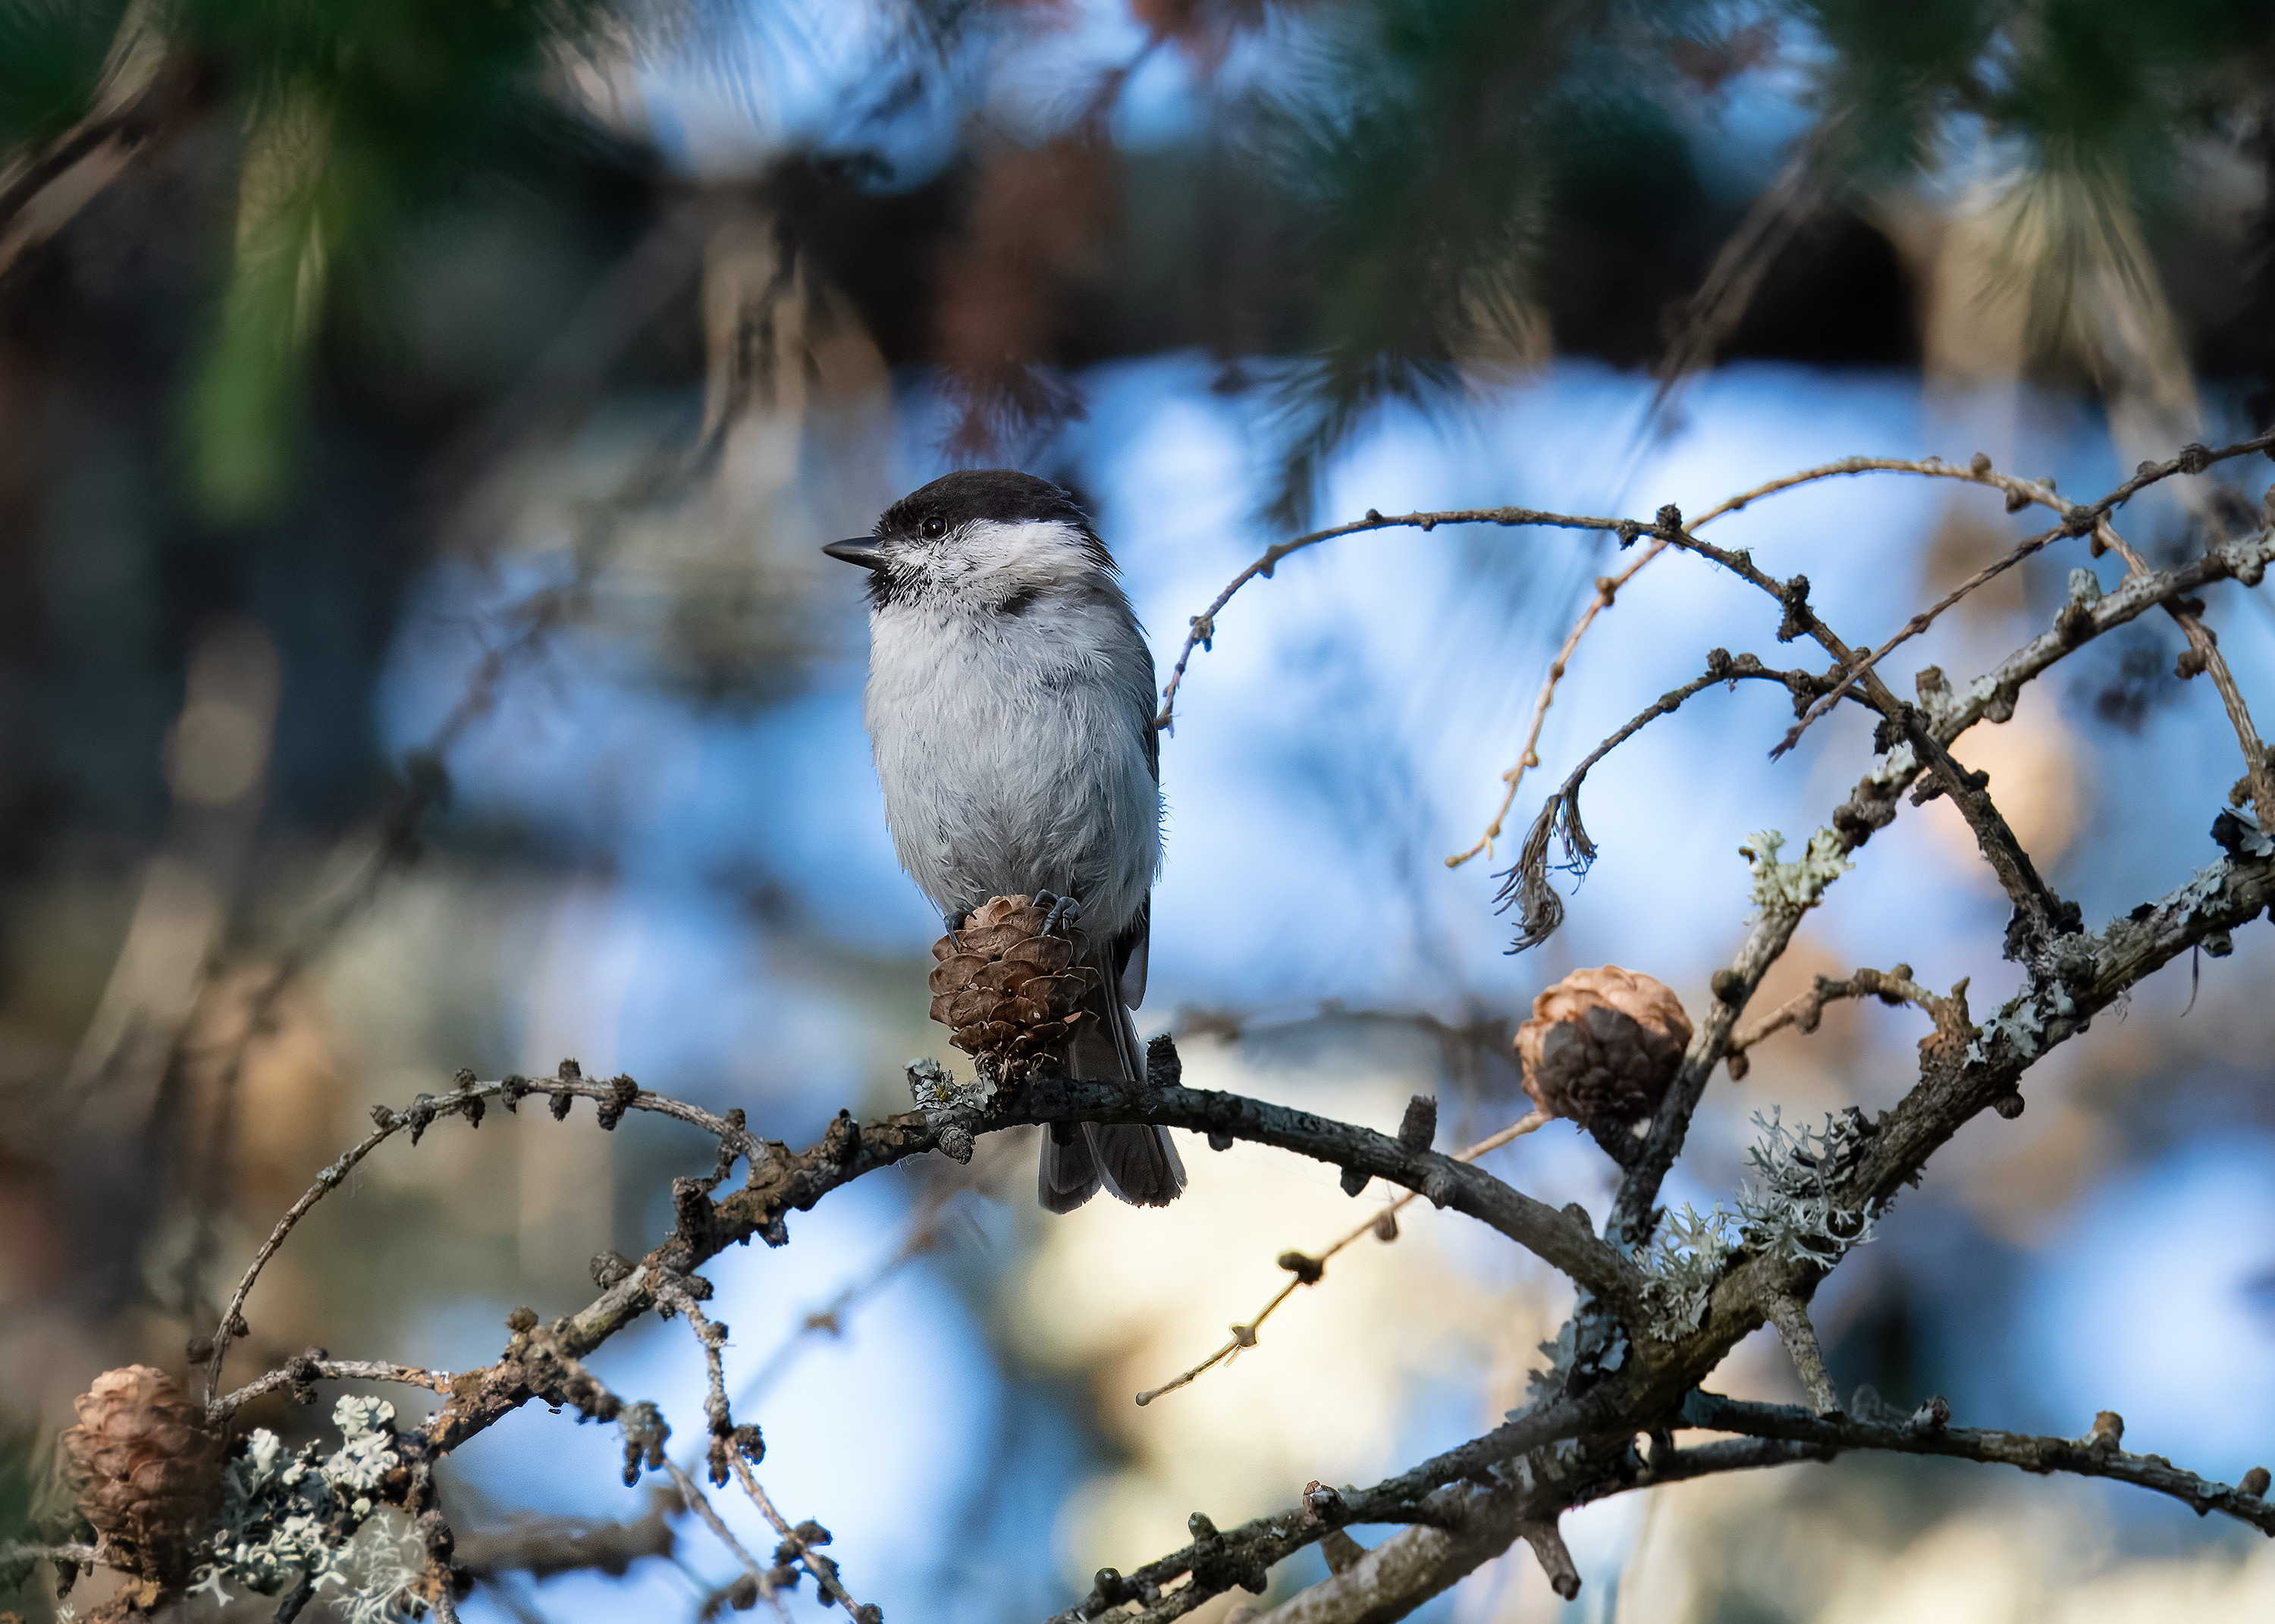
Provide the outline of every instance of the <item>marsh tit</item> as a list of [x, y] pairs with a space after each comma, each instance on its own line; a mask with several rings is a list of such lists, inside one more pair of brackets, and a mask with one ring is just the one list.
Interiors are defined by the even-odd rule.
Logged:
[[[1056, 485], [1021, 472], [953, 472], [903, 498], [883, 512], [872, 536], [830, 544], [825, 553], [869, 570], [872, 649], [864, 710], [890, 830], [902, 865], [955, 932], [967, 913], [994, 895], [1032, 895], [1062, 919], [1078, 915], [1097, 980], [1065, 1061], [1074, 1077], [1143, 1081], [1144, 1060], [1130, 1011], [1142, 1002], [1146, 983], [1150, 894], [1160, 861], [1161, 820], [1153, 660], [1105, 545], [1075, 498]], [[1166, 1128], [1085, 1124], [1045, 1133], [1039, 1181], [1040, 1205], [1055, 1213], [1073, 1211], [1100, 1187], [1136, 1205], [1165, 1205], [1183, 1190], [1186, 1175]]]

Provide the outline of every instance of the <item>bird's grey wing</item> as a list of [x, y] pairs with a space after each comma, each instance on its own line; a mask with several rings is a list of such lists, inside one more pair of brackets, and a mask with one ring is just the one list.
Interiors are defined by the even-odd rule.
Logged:
[[1115, 945], [1115, 961], [1118, 967], [1118, 986], [1122, 1004], [1131, 1010], [1143, 1005], [1147, 977], [1150, 933], [1150, 899], [1131, 925], [1117, 940]]
[[[1131, 1010], [1142, 1006], [1146, 987], [1150, 939], [1150, 898], [1131, 925], [1116, 941], [1115, 957], [1122, 1003]], [[1151, 707], [1155, 672], [1149, 648], [1143, 649], [1147, 684], [1147, 704], [1139, 721], [1148, 770], [1157, 789], [1160, 783], [1160, 730], [1155, 727]]]

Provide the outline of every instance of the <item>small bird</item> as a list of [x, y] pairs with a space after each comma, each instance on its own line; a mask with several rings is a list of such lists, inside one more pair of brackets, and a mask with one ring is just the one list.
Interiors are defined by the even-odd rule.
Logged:
[[[899, 861], [955, 933], [969, 912], [995, 895], [1031, 895], [1061, 923], [1078, 916], [1090, 945], [1084, 960], [1098, 975], [1065, 1062], [1073, 1076], [1143, 1082], [1144, 1062], [1130, 1011], [1143, 1001], [1147, 971], [1151, 888], [1160, 864], [1161, 823], [1153, 660], [1105, 545], [1074, 496], [1052, 482], [1014, 470], [955, 472], [905, 496], [883, 512], [873, 536], [832, 543], [823, 552], [870, 570], [872, 661], [863, 711]], [[1101, 1186], [1134, 1205], [1166, 1205], [1184, 1188], [1185, 1170], [1165, 1128], [1084, 1124], [1046, 1133], [1038, 1181], [1041, 1205], [1061, 1214], [1080, 1206]]]

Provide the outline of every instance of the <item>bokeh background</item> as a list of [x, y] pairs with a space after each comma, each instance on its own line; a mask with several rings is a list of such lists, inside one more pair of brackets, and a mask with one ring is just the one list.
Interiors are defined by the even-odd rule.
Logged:
[[[487, 4], [0, 0], [0, 1408], [11, 1502], [94, 1372], [136, 1358], [174, 1369], [275, 1218], [380, 1103], [571, 1056], [805, 1142], [836, 1112], [904, 1109], [903, 1061], [950, 1051], [924, 1015], [932, 917], [893, 863], [861, 729], [862, 583], [816, 551], [949, 466], [1014, 463], [1069, 483], [1095, 511], [1165, 668], [1189, 620], [1247, 560], [1308, 517], [1498, 503], [1644, 516], [1848, 453], [1969, 457], [2097, 494], [2139, 460], [2275, 419], [2275, 14], [2217, 0], [1506, 5], [1468, 0]], [[1277, 1251], [1319, 1246], [1367, 1214], [1317, 1165], [1187, 1142], [1192, 1189], [1167, 1212], [1037, 1212], [1028, 1143], [869, 1178], [714, 1270], [738, 1414], [764, 1426], [776, 1501], [832, 1529], [850, 1588], [897, 1620], [1033, 1619], [1183, 1539], [1192, 1510], [1227, 1522], [1288, 1505], [1307, 1479], [1364, 1483], [1497, 1422], [1569, 1301], [1550, 1273], [1459, 1217], [1410, 1208], [1396, 1243], [1354, 1246], [1236, 1362], [1142, 1410], [1130, 1400], [1205, 1354], [1278, 1288]], [[1162, 751], [1169, 828], [1144, 1028], [1178, 1033], [1190, 1078], [1387, 1127], [1420, 1091], [1462, 1144], [1522, 1114], [1508, 1039], [1536, 992], [1576, 964], [1647, 969], [1698, 1008], [1742, 930], [1750, 834], [1807, 835], [1863, 769], [1869, 729], [1839, 714], [1772, 766], [1788, 712], [1775, 691], [1705, 696], [1595, 771], [1584, 803], [1602, 854], [1549, 945], [1511, 959], [1491, 857], [1448, 869], [1489, 820], [1546, 660], [1616, 553], [1586, 534], [1444, 529], [1357, 536], [1291, 559], [1221, 615]], [[2032, 1074], [2024, 1116], [1970, 1125], [1818, 1298], [1834, 1378], [1985, 1424], [2078, 1435], [2115, 1408], [2128, 1441], [2227, 1480], [2275, 1455], [2275, 948], [2253, 926], [2228, 958], [2171, 967]], [[1586, 1588], [1561, 1603], [1520, 1547], [1431, 1605], [1435, 1620], [2244, 1620], [2275, 1611], [2275, 1552], [2162, 1499], [1947, 1462], [1854, 1460], [1630, 1495], [1567, 1520]], [[306, 1346], [457, 1370], [495, 1356], [510, 1308], [579, 1305], [594, 1251], [654, 1245], [701, 1143], [638, 1117], [603, 1135], [580, 1107], [389, 1144], [299, 1230], [251, 1302], [240, 1376]], [[2174, 676], [2179, 632], [2154, 616], [2086, 648], [1964, 744], [2055, 886], [2099, 919], [2186, 880], [2241, 763], [2211, 685]], [[1981, 490], [1889, 478], [1815, 485], [1721, 522], [1853, 640], [1874, 638], [2028, 531]], [[1876, 837], [1763, 992], [1896, 960], [1995, 1005], [2005, 903], [1941, 803]], [[1629, 586], [1571, 666], [1515, 818], [1603, 736], [1722, 646], [1778, 659], [1773, 607], [1674, 555]], [[1759, 1112], [1886, 1107], [1912, 1076], [1919, 1019], [1872, 1005], [1776, 1040], [1709, 1094], [1671, 1196], [1727, 1201]], [[643, 1514], [612, 1434], [531, 1407], [457, 1460], [444, 1506], [467, 1533]], [[736, 1569], [684, 1516], [674, 1560], [480, 1587], [470, 1619], [692, 1618]], [[1905, 661], [1969, 677], [2049, 623], [2083, 555], [2070, 543], [1973, 597]], [[2120, 516], [2156, 557], [2253, 517], [2269, 471], [2255, 459]], [[695, 1437], [701, 1368], [682, 1326], [645, 1325], [593, 1363]], [[1498, 1173], [1602, 1218], [1613, 1169], [1564, 1124], [1494, 1153]], [[2227, 585], [2207, 615], [2264, 726], [2275, 702], [2275, 599]], [[1745, 1396], [1795, 1396], [1782, 1356], [1757, 1337], [1716, 1378]], [[275, 1402], [246, 1420], [304, 1433], [318, 1415]], [[1281, 1596], [1324, 1572], [1309, 1552], [1274, 1575]], [[5, 1605], [50, 1617], [43, 1579]]]

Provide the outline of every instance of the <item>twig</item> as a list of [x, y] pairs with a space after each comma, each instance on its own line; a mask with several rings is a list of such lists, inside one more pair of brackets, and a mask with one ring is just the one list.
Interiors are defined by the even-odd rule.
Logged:
[[540, 1579], [566, 1572], [588, 1570], [617, 1576], [640, 1558], [674, 1556], [675, 1534], [660, 1505], [654, 1505], [639, 1520], [628, 1522], [552, 1518], [512, 1524], [502, 1529], [457, 1536], [455, 1556], [479, 1581], [493, 1582], [508, 1572], [525, 1572]]
[[822, 1333], [835, 1336], [842, 1333], [843, 1317], [858, 1303], [889, 1281], [901, 1267], [937, 1245], [943, 1204], [955, 1187], [947, 1187], [927, 1194], [891, 1252], [866, 1274], [845, 1284], [821, 1307], [804, 1316], [799, 1325], [778, 1345], [741, 1389], [737, 1401], [745, 1404], [767, 1389], [787, 1368], [807, 1341]]
[[[2211, 678], [2226, 708], [2245, 759], [2247, 780], [2251, 786], [2255, 813], [2262, 831], [2275, 834], [2275, 760], [2261, 740], [2242, 693], [2224, 655], [2219, 652], [2215, 634], [2203, 623], [2197, 608], [2187, 607], [2179, 599], [2166, 598], [2162, 606], [2181, 630], [2189, 646], [2196, 667]], [[2105, 518], [2097, 525], [2097, 538], [2124, 558], [2133, 577], [2149, 573], [2147, 563]]]
[[[1745, 1076], [1745, 1053], [1779, 1031], [1794, 1026], [1805, 1034], [1817, 1031], [1826, 1004], [1840, 1000], [1875, 998], [1893, 1008], [1909, 1002], [1929, 1012], [1940, 1027], [1954, 1007], [1954, 1000], [1932, 993], [1912, 980], [1912, 966], [1900, 963], [1886, 972], [1863, 966], [1842, 981], [1818, 974], [1811, 986], [1742, 1031], [1734, 1033], [1726, 1046], [1725, 1059], [1734, 1079]], [[1967, 984], [1963, 980], [1956, 991], [1962, 995]]]
[[511, 1109], [520, 1098], [538, 1094], [549, 1095], [564, 1115], [567, 1100], [586, 1097], [618, 1112], [633, 1109], [661, 1114], [704, 1129], [721, 1140], [722, 1165], [717, 1176], [723, 1179], [734, 1159], [762, 1149], [744, 1127], [739, 1109], [722, 1118], [686, 1103], [631, 1086], [628, 1077], [604, 1083], [586, 1082], [573, 1061], [564, 1061], [562, 1075], [545, 1080], [517, 1076], [483, 1084], [465, 1076], [457, 1089], [441, 1096], [422, 1096], [407, 1113], [374, 1107], [375, 1129], [325, 1168], [277, 1222], [241, 1278], [219, 1320], [207, 1371], [208, 1415], [216, 1421], [227, 1413], [214, 1409], [220, 1377], [231, 1340], [244, 1333], [242, 1311], [254, 1283], [298, 1223], [368, 1154], [400, 1130], [411, 1129], [414, 1142], [439, 1115], [463, 1114], [478, 1127], [488, 1099], [502, 1097]]
[[1821, 1416], [1838, 1415], [1840, 1406], [1805, 1305], [1793, 1293], [1772, 1293], [1766, 1305], [1768, 1317], [1788, 1356], [1815, 1411]]
[[1272, 546], [1246, 567], [1220, 593], [1202, 614], [1194, 617], [1163, 693], [1163, 705], [1153, 726], [1166, 731], [1173, 727], [1175, 701], [1194, 648], [1213, 646], [1215, 617], [1246, 583], [1259, 577], [1269, 578], [1281, 560], [1294, 552], [1345, 535], [1393, 527], [1417, 527], [1427, 532], [1441, 525], [1487, 524], [1508, 527], [1530, 525], [1619, 532], [1631, 539], [1649, 528], [1630, 520], [1560, 514], [1513, 506], [1499, 508], [1413, 512], [1388, 517], [1371, 510], [1366, 517], [1301, 535]]
[[[880, 1624], [882, 1613], [858, 1604], [841, 1582], [834, 1560], [817, 1554], [812, 1547], [828, 1542], [828, 1535], [813, 1523], [793, 1529], [774, 1506], [750, 1470], [750, 1453], [759, 1446], [755, 1429], [749, 1429], [750, 1445], [746, 1447], [744, 1430], [736, 1428], [726, 1392], [722, 1348], [727, 1338], [727, 1327], [707, 1318], [699, 1307], [699, 1295], [687, 1277], [666, 1275], [658, 1283], [659, 1303], [683, 1315], [705, 1353], [707, 1386], [705, 1408], [711, 1434], [710, 1474], [714, 1485], [723, 1485], [729, 1469], [782, 1538], [783, 1549], [776, 1552], [777, 1567], [787, 1555], [813, 1575], [818, 1587], [860, 1624]], [[774, 1580], [771, 1574], [758, 1578], [762, 1594], [774, 1600]]]
[[449, 1371], [403, 1365], [388, 1362], [306, 1357], [292, 1361], [290, 1366], [272, 1371], [208, 1404], [208, 1416], [217, 1418], [227, 1417], [246, 1403], [270, 1392], [316, 1379], [386, 1382], [422, 1387], [439, 1393], [449, 1392], [453, 1377]]
[[[1323, 1277], [1326, 1263], [1364, 1235], [1376, 1234], [1387, 1242], [1396, 1238], [1395, 1215], [1418, 1197], [1419, 1191], [1408, 1190], [1371, 1219], [1311, 1256], [1292, 1251], [1281, 1254], [1279, 1265], [1290, 1271], [1291, 1278], [1247, 1323], [1231, 1326], [1232, 1338], [1221, 1348], [1162, 1386], [1136, 1394], [1136, 1403], [1142, 1407], [1190, 1383], [1214, 1364], [1233, 1359], [1241, 1349], [1258, 1345], [1258, 1332], [1265, 1320], [1300, 1286], [1314, 1285]], [[1537, 1110], [1508, 1127], [1454, 1154], [1453, 1160], [1467, 1163], [1546, 1124], [1551, 1119]]]
[[[1589, 627], [1633, 576], [1671, 545], [1681, 543], [1681, 516], [1677, 510], [1662, 509], [1658, 525], [1603, 516], [1570, 516], [1512, 507], [1384, 515], [1371, 510], [1365, 518], [1303, 534], [1274, 546], [1242, 570], [1192, 622], [1167, 684], [1156, 729], [1169, 729], [1174, 721], [1174, 704], [1195, 647], [1213, 647], [1216, 616], [1249, 580], [1271, 575], [1281, 559], [1294, 552], [1341, 536], [1388, 527], [1433, 529], [1439, 524], [1532, 525], [1617, 533], [1625, 543], [1649, 533], [1650, 545], [1618, 573], [1598, 579], [1596, 593], [1568, 633], [1536, 698], [1516, 764], [1503, 774], [1505, 797], [1485, 834], [1472, 848], [1446, 859], [1450, 868], [1487, 850], [1500, 834], [1525, 770], [1538, 764], [1538, 741], [1557, 686]], [[1772, 480], [1722, 501], [1690, 522], [1690, 533], [1765, 495], [1824, 479], [1871, 472], [1895, 472], [1971, 480], [2060, 507], [2049, 492], [1991, 469], [1986, 461], [1963, 470], [1938, 459], [1849, 457]], [[2256, 444], [2216, 454], [2217, 458], [2258, 448]]]
[[[2275, 434], [2267, 434], [2215, 450], [2200, 446], [2185, 447], [2180, 456], [2165, 464], [2143, 463], [2134, 477], [2090, 505], [2067, 508], [2064, 523], [2025, 540], [2007, 555], [1988, 565], [1910, 620], [1886, 643], [1869, 652], [1846, 673], [1838, 685], [1813, 705], [1771, 753], [1774, 760], [1793, 748], [1804, 730], [1893, 649], [1928, 629], [1939, 615], [1979, 586], [2059, 538], [2092, 533], [2108, 513], [2148, 486], [2179, 472], [2199, 474], [2212, 464], [2265, 450], [2275, 444]], [[2029, 499], [2059, 507], [2051, 491], [2032, 487]], [[1983, 472], [1989, 472], [1988, 458], [1982, 459]]]
[[687, 1509], [704, 1522], [754, 1582], [760, 1598], [768, 1602], [778, 1616], [786, 1621], [790, 1616], [778, 1594], [773, 1570], [760, 1566], [736, 1537], [691, 1475], [667, 1456], [662, 1460], [662, 1468], [676, 1487]]
[[[1671, 534], [1655, 534], [1648, 547], [1621, 572], [1598, 581], [1596, 596], [1582, 613], [1548, 669], [1536, 699], [1515, 765], [1501, 774], [1506, 787], [1502, 802], [1477, 844], [1446, 859], [1447, 867], [1459, 866], [1483, 852], [1490, 853], [1492, 842], [1499, 837], [1526, 769], [1538, 765], [1538, 744], [1555, 690], [1583, 638], [1600, 610], [1611, 607], [1614, 593], [1678, 539]], [[1871, 472], [1902, 472], [1930, 477], [1966, 478], [2009, 488], [2022, 483], [2001, 476], [1958, 469], [1936, 458], [1920, 460], [1860, 457], [1846, 458], [1775, 479], [1722, 501], [1689, 523], [1691, 533], [1766, 495], [1826, 479]], [[1662, 510], [1659, 521], [1664, 525], [1670, 510]]]
[[207, 1408], [209, 1420], [220, 1421], [228, 1412], [216, 1409], [216, 1393], [228, 1348], [237, 1327], [243, 1324], [240, 1312], [254, 1282], [299, 1221], [366, 1157], [397, 1131], [393, 1125], [380, 1126], [324, 1169], [280, 1219], [252, 1261], [222, 1315], [213, 1340], [214, 1348], [207, 1366]]
[[[2200, 612], [2175, 597], [2163, 600], [2163, 607], [2181, 631], [2189, 646], [2196, 668], [2211, 676], [2228, 714], [2246, 763], [2245, 781], [2250, 787], [2255, 813], [2263, 832], [2275, 833], [2275, 760], [2261, 740], [2240, 687], [2218, 646], [2216, 635], [2203, 622]], [[2151, 573], [2146, 561], [2105, 517], [2096, 523], [2096, 542], [2119, 554], [2127, 564], [2128, 579]], [[2192, 674], [2183, 663], [2181, 676]]]
[[1515, 798], [1525, 772], [1538, 764], [1538, 744], [1555, 691], [1579, 645], [1598, 616], [1614, 604], [1616, 593], [1669, 545], [1664, 539], [1656, 538], [1637, 556], [1613, 576], [1599, 578], [1593, 596], [1573, 626], [1548, 669], [1535, 699], [1516, 763], [1501, 775], [1505, 785], [1503, 798], [1483, 835], [1472, 847], [1444, 859], [1448, 869], [1459, 866], [1482, 852], [1489, 852]]
[[2031, 858], [1987, 789], [1987, 775], [1968, 774], [1934, 733], [1925, 715], [1913, 706], [1894, 706], [1891, 720], [1899, 721], [1918, 758], [1927, 766], [1931, 781], [1915, 794], [1916, 801], [1937, 790], [1948, 797], [1976, 835], [1980, 850], [2017, 910], [2018, 925], [2009, 925], [2007, 946], [2008, 957], [2078, 927], [2081, 917], [2076, 904], [2065, 903], [2039, 875]]
[[2023, 686], [2082, 645], [2160, 605], [2224, 578], [2255, 584], [2275, 560], [2275, 530], [2212, 548], [2173, 570], [2135, 572], [2090, 605], [2066, 605], [2056, 626], [2035, 638], [1982, 676], [1955, 690], [1944, 685], [1940, 671], [1930, 667], [1922, 678], [1932, 678], [1933, 693], [1922, 692], [1934, 719], [1936, 736], [1947, 745], [1982, 719], [2005, 720]]
[[858, 1624], [881, 1624], [881, 1610], [856, 1602], [839, 1579], [835, 1561], [819, 1554], [811, 1547], [827, 1541], [828, 1534], [809, 1522], [791, 1527], [755, 1478], [747, 1459], [737, 1452], [730, 1461], [740, 1485], [781, 1537], [784, 1550], [815, 1576], [817, 1585]]
[[1805, 671], [1769, 668], [1750, 653], [1732, 657], [1719, 647], [1710, 652], [1705, 674], [1667, 692], [1600, 743], [1569, 774], [1561, 787], [1545, 802], [1522, 846], [1517, 862], [1501, 875], [1504, 884], [1494, 898], [1499, 911], [1515, 903], [1520, 909], [1521, 927], [1511, 951], [1523, 951], [1546, 940], [1562, 922], [1563, 903], [1548, 882], [1546, 860], [1550, 839], [1561, 828], [1566, 854], [1584, 870], [1595, 854], [1579, 815], [1578, 791], [1594, 767], [1649, 723], [1673, 712], [1706, 688], [1748, 679], [1776, 681], [1794, 693], [1797, 707], [1819, 691], [1824, 684]]
[[2178, 1499], [2200, 1514], [2216, 1510], [2275, 1537], [2275, 1503], [2178, 1468], [2161, 1456], [2128, 1454], [2115, 1446], [2106, 1428], [2097, 1436], [2071, 1439], [1987, 1430], [1955, 1429], [1924, 1416], [1918, 1423], [1895, 1424], [1873, 1416], [1818, 1416], [1795, 1407], [1741, 1401], [1703, 1391], [1695, 1392], [1682, 1406], [1684, 1425], [1846, 1450], [1868, 1450], [1946, 1456], [2012, 1465], [2036, 1474], [2057, 1470], [2081, 1476], [2107, 1477]]
[[1580, 1575], [1554, 1518], [1518, 1523], [1517, 1534], [1532, 1550], [1553, 1590], [1567, 1602], [1576, 1599], [1581, 1588]]

